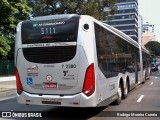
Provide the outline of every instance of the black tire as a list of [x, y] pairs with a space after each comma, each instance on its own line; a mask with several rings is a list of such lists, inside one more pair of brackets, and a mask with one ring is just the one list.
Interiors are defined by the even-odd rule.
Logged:
[[123, 85], [119, 84], [118, 92], [118, 96], [117, 100], [114, 101], [114, 104], [119, 105], [121, 103], [122, 99], [122, 86]]
[[129, 84], [127, 80], [126, 85], [126, 86], [123, 91], [123, 95], [122, 98], [125, 99], [127, 98], [129, 90]]
[[144, 84], [145, 84], [145, 80], [141, 83]]

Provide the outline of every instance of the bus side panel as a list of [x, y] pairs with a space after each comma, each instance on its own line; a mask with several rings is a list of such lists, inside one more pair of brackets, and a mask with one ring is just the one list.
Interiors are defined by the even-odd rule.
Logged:
[[[109, 79], [106, 78], [100, 69], [98, 65], [97, 50], [96, 42], [94, 22], [93, 24], [93, 28], [92, 28], [94, 31], [93, 30], [94, 35], [93, 33], [94, 47], [92, 48], [96, 48], [94, 50], [94, 54], [95, 58], [94, 56], [95, 65], [95, 69], [96, 83], [96, 102], [98, 106], [105, 106], [110, 103], [108, 103], [109, 100], [107, 98], [109, 98], [111, 96], [111, 92], [109, 86]], [[104, 101], [107, 99], [107, 101], [108, 102], [104, 102]]]
[[17, 64], [17, 54], [19, 49], [22, 48], [21, 37], [21, 28], [22, 22], [20, 22], [17, 26], [16, 30], [16, 34], [15, 47], [15, 51], [14, 55], [15, 61], [14, 60], [15, 63], [15, 67]]
[[[93, 63], [94, 64], [95, 74], [96, 72], [95, 66], [95, 62], [94, 49], [95, 51], [94, 44], [94, 39], [93, 35], [94, 37], [93, 26], [93, 22], [92, 17], [90, 17], [83, 15], [80, 20], [79, 25], [78, 41], [77, 44], [82, 47], [80, 54], [81, 52], [79, 59], [80, 57], [79, 62], [79, 74], [78, 78], [80, 82], [81, 81], [84, 85], [85, 74], [84, 73], [86, 73], [87, 68]], [[95, 83], [95, 89], [94, 93], [92, 95], [88, 97], [84, 95], [81, 97], [80, 102], [81, 103], [84, 105], [89, 106], [86, 104], [91, 104], [91, 106], [96, 106], [97, 103], [96, 102], [97, 87], [97, 83]], [[84, 27], [86, 26], [88, 25], [89, 28], [87, 29]], [[95, 82], [97, 81], [96, 75], [95, 76]], [[84, 71], [85, 69], [85, 72]]]

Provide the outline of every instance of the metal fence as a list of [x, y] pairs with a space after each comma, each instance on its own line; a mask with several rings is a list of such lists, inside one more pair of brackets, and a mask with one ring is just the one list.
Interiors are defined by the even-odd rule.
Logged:
[[0, 60], [0, 76], [10, 76], [15, 74], [15, 71], [14, 60]]

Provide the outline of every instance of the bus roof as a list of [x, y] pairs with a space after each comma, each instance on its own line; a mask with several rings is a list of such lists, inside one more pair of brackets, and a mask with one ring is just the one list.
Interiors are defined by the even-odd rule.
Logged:
[[113, 31], [117, 33], [119, 34], [117, 35], [119, 35], [130, 43], [131, 43], [137, 47], [139, 47], [139, 44], [134, 40], [130, 37], [121, 31], [105, 23], [102, 24], [109, 28]]
[[113, 32], [117, 34], [118, 34], [118, 36], [122, 38], [128, 42], [132, 44], [136, 47], [139, 48], [139, 46], [138, 42], [137, 42], [127, 35], [121, 31], [103, 22], [98, 20], [91, 16], [87, 15], [80, 15], [83, 16], [90, 17], [90, 18], [94, 20], [92, 21], [94, 21], [100, 25], [105, 27], [109, 29], [107, 30], [110, 30], [113, 34]]
[[52, 20], [53, 19], [55, 20], [58, 19], [56, 20], [61, 19], [68, 19], [74, 16], [80, 16], [76, 14], [60, 14], [58, 15], [50, 15], [46, 16], [34, 17], [29, 20], [34, 21], [39, 21]]
[[87, 15], [83, 15], [71, 14], [60, 14], [56, 15], [52, 15], [44, 16], [36, 17], [29, 19], [32, 21], [37, 21], [50, 20], [54, 19], [54, 20], [58, 19], [56, 20], [61, 19], [68, 19], [72, 17], [76, 17], [77, 15], [77, 17], [84, 16], [81, 18], [85, 17], [89, 17], [101, 25], [106, 27], [107, 28], [112, 32], [117, 33], [120, 37], [124, 39], [128, 42], [132, 44], [137, 47], [139, 47], [139, 44], [134, 40], [130, 37], [121, 31], [107, 24], [100, 21], [99, 21], [91, 16]]
[[150, 55], [150, 52], [147, 50], [148, 49], [143, 46], [142, 47], [142, 51], [143, 51], [148, 54]]

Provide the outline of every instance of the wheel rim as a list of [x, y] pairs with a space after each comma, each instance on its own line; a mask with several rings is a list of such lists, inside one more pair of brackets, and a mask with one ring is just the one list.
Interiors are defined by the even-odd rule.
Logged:
[[128, 93], [128, 83], [126, 83], [125, 95], [129, 94]]
[[121, 100], [122, 96], [122, 90], [120, 85], [118, 91], [118, 96], [119, 98], [117, 99]]

